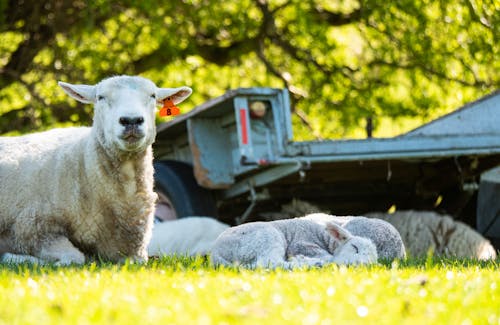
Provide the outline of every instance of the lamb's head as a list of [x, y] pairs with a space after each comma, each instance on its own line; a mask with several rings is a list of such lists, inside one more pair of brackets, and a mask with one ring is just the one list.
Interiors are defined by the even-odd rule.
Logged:
[[68, 95], [83, 103], [94, 104], [94, 127], [98, 133], [99, 139], [105, 147], [127, 152], [137, 152], [142, 151], [154, 141], [156, 131], [155, 120], [156, 106], [162, 104], [165, 99], [170, 98], [174, 104], [180, 103], [190, 95], [192, 91], [189, 87], [169, 88], [159, 88], [150, 80], [135, 76], [116, 76], [104, 80], [95, 85], [75, 85], [63, 82], [58, 83]]
[[332, 252], [332, 257], [330, 261], [337, 264], [367, 264], [376, 263], [378, 258], [376, 247], [373, 242], [369, 239], [353, 235], [345, 229], [333, 222], [328, 222], [326, 225], [326, 230], [336, 243], [338, 243]]

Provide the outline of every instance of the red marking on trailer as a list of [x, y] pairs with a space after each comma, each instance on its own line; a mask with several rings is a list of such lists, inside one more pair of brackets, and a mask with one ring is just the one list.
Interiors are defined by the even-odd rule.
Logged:
[[242, 143], [245, 145], [249, 144], [248, 143], [248, 137], [247, 118], [246, 109], [244, 108], [240, 108], [240, 117], [241, 129], [241, 133]]

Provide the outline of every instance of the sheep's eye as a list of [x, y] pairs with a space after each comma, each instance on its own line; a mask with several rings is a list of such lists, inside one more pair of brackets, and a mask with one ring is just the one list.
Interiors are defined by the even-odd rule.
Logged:
[[359, 252], [359, 250], [357, 246], [353, 244], [351, 244], [354, 249], [355, 249], [357, 255]]
[[156, 95], [155, 94], [151, 94], [151, 96], [150, 96], [152, 99], [156, 99]]
[[104, 100], [106, 98], [102, 95], [98, 95], [97, 98], [98, 101]]

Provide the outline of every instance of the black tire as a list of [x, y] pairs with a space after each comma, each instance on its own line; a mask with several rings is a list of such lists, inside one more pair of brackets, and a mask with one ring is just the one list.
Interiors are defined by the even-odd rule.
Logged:
[[166, 160], [162, 161], [158, 161], [154, 163], [155, 175], [155, 191], [162, 193], [169, 199], [178, 218], [190, 216], [208, 216], [217, 217], [217, 211], [212, 192], [199, 186], [194, 178], [192, 166], [186, 163], [175, 161]]
[[498, 199], [500, 195], [500, 182], [495, 182], [491, 180], [481, 180], [478, 194], [477, 205], [477, 210], [476, 221], [477, 229], [481, 234], [489, 239], [494, 245], [496, 249], [500, 249], [500, 203]]

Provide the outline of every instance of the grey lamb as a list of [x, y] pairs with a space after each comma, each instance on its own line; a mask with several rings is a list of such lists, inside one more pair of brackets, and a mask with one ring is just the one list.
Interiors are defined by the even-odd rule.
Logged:
[[364, 237], [370, 239], [375, 245], [377, 249], [378, 258], [387, 260], [400, 259], [404, 259], [406, 256], [405, 246], [400, 234], [396, 228], [386, 221], [378, 219], [372, 219], [360, 216], [335, 216], [322, 213], [315, 213], [302, 217], [305, 219], [313, 221], [323, 225], [333, 221], [341, 226], [352, 234], [356, 236]]
[[368, 239], [352, 235], [334, 222], [329, 222], [324, 225], [305, 219], [292, 219], [267, 222], [257, 222], [249, 223], [227, 229], [217, 238], [212, 249], [212, 262], [216, 265], [239, 265], [250, 268], [258, 267], [291, 269], [297, 267], [321, 266], [328, 263], [347, 264], [365, 264], [377, 262], [377, 251], [375, 245]]

